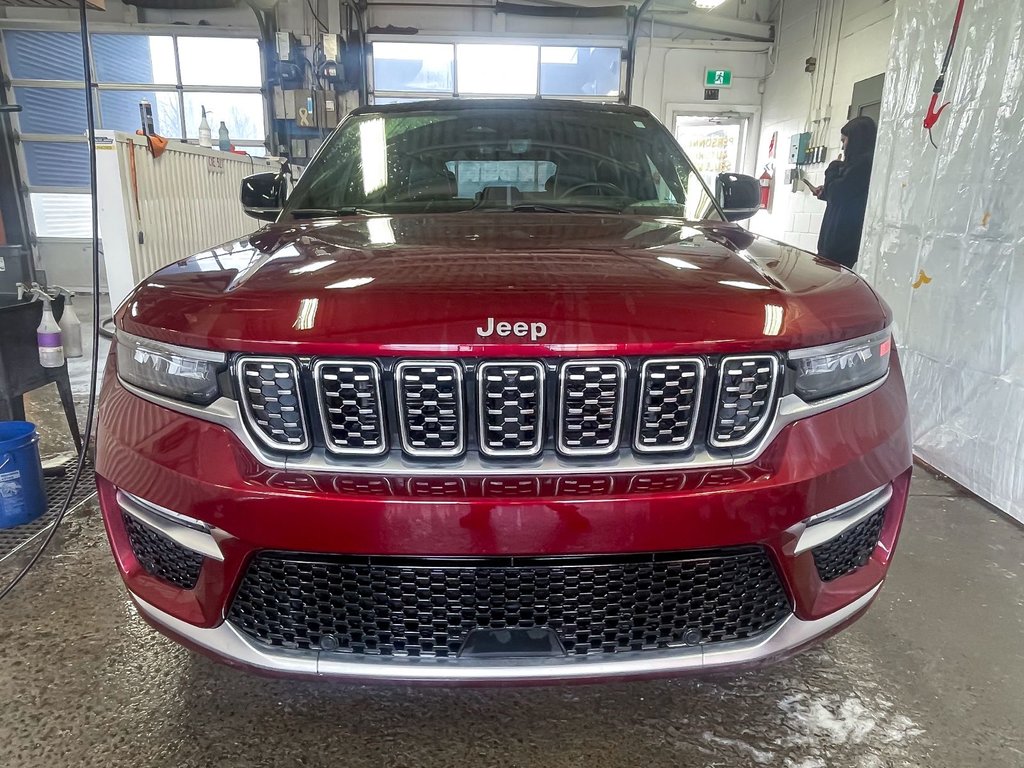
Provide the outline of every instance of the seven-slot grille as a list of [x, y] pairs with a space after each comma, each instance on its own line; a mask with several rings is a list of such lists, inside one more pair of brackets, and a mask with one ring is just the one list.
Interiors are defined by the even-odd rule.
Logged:
[[660, 452], [686, 449], [692, 444], [695, 433], [704, 373], [704, 362], [699, 359], [676, 359], [672, 360], [649, 360], [642, 365], [639, 411], [637, 419], [635, 449], [642, 452]]
[[464, 448], [464, 435], [462, 369], [457, 362], [403, 362], [396, 366], [399, 420], [404, 450], [411, 455], [428, 456], [453, 456], [461, 454]]
[[378, 365], [373, 362], [333, 361], [318, 361], [313, 368], [326, 443], [329, 450], [341, 454], [379, 454], [386, 450], [386, 443], [383, 408], [380, 389], [380, 377]]
[[246, 416], [257, 437], [272, 448], [288, 451], [302, 451], [309, 447], [310, 443], [304, 416], [300, 391], [299, 369], [295, 361], [287, 358], [260, 358], [242, 357], [235, 363]]
[[478, 407], [480, 415], [479, 442], [481, 451], [488, 455], [527, 456], [538, 454], [543, 447], [543, 408], [544, 370], [542, 364], [527, 362], [495, 363], [483, 363], [478, 370], [479, 398]]
[[722, 360], [719, 375], [718, 397], [712, 427], [711, 442], [713, 446], [725, 448], [748, 443], [766, 427], [769, 420], [779, 367], [777, 358], [768, 355], [726, 357]]
[[549, 627], [557, 634], [567, 653], [575, 656], [658, 650], [666, 647], [722, 643], [754, 637], [771, 629], [790, 614], [790, 603], [768, 553], [756, 547], [712, 552], [666, 553], [600, 558], [485, 559], [472, 563], [426, 559], [354, 558], [288, 553], [260, 553], [251, 561], [230, 608], [228, 620], [243, 633], [261, 643], [285, 648], [395, 657], [456, 657], [468, 633], [479, 627], [492, 629]]
[[[394, 445], [411, 457], [458, 457], [471, 445], [490, 458], [533, 457], [552, 447], [565, 456], [605, 456], [617, 453], [623, 433], [638, 454], [687, 451], [697, 442], [728, 449], [751, 445], [769, 424], [781, 374], [779, 360], [773, 355], [730, 356], [710, 365], [702, 358], [649, 358], [630, 370], [621, 360], [521, 361], [402, 361], [394, 364], [373, 360], [317, 360], [311, 365], [312, 383], [305, 382], [297, 361], [289, 358], [238, 357], [234, 370], [246, 421], [257, 439], [276, 450], [306, 451], [314, 441], [303, 408], [306, 395], [319, 417], [323, 441], [333, 454], [374, 456], [384, 454]], [[703, 390], [718, 396], [705, 408]]]
[[618, 447], [625, 374], [623, 362], [613, 360], [564, 363], [561, 370], [558, 434], [559, 450], [566, 454], [585, 455], [599, 455], [613, 453]]

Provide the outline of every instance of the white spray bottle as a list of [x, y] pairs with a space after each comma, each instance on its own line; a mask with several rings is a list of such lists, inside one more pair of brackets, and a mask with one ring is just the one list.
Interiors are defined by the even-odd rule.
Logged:
[[81, 323], [73, 306], [73, 300], [75, 293], [62, 288], [59, 292], [65, 296], [65, 301], [62, 316], [59, 322], [64, 350], [65, 358], [77, 358], [83, 356], [82, 334]]
[[43, 368], [59, 368], [63, 366], [65, 361], [61, 329], [54, 316], [52, 311], [50, 298], [44, 293], [34, 291], [35, 295], [44, 302], [44, 306], [41, 321], [37, 329], [37, 341], [40, 363]]
[[207, 120], [207, 113], [204, 106], [201, 106], [202, 114], [202, 118], [199, 127], [198, 133], [200, 146], [205, 147], [212, 148], [212, 132], [209, 124]]

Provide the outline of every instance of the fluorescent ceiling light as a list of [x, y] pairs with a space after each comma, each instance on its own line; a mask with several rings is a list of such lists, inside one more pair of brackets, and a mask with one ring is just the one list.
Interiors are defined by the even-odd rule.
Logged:
[[723, 4], [725, 0], [693, 0], [693, 4], [696, 8], [706, 10], [714, 9]]

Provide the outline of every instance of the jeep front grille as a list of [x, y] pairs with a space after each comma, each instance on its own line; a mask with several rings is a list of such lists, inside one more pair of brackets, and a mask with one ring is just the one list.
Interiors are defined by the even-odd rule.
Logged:
[[295, 361], [288, 358], [265, 358], [243, 357], [236, 360], [236, 373], [245, 415], [256, 437], [273, 449], [288, 451], [302, 451], [308, 449], [310, 445], [300, 388], [299, 370]]
[[384, 419], [380, 387], [379, 366], [374, 362], [318, 361], [313, 370], [327, 448], [336, 454], [380, 454], [386, 450]]
[[770, 425], [780, 389], [781, 362], [774, 354], [745, 356], [630, 359], [456, 360], [324, 359], [299, 362], [291, 358], [240, 356], [233, 362], [241, 409], [253, 438], [275, 451], [308, 451], [315, 443], [341, 459], [400, 458], [460, 459], [468, 453], [493, 462], [539, 459], [542, 455], [597, 460], [630, 451], [656, 465], [660, 457], [702, 451], [727, 457], [749, 449]]
[[623, 363], [615, 360], [591, 361], [566, 363], [562, 365], [558, 435], [559, 450], [569, 455], [599, 455], [613, 453], [618, 447], [625, 372]]
[[464, 451], [464, 395], [462, 383], [462, 367], [457, 362], [403, 362], [396, 365], [397, 397], [403, 448], [408, 454], [416, 456], [458, 456]]
[[479, 447], [484, 454], [496, 456], [535, 456], [543, 447], [543, 411], [544, 367], [538, 362], [520, 362], [498, 363], [481, 363], [477, 375], [479, 390], [478, 410], [480, 415], [479, 432]]
[[768, 426], [778, 377], [779, 363], [777, 357], [766, 355], [725, 357], [720, 363], [718, 394], [710, 441], [713, 446], [723, 448], [747, 445]]
[[704, 364], [701, 359], [682, 359], [650, 360], [642, 365], [640, 394], [634, 448], [641, 452], [660, 452], [686, 449], [693, 443], [704, 375]]

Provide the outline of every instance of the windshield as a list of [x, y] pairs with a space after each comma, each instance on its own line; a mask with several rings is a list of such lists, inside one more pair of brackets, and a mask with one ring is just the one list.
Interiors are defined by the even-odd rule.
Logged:
[[468, 101], [462, 110], [432, 110], [427, 103], [421, 110], [365, 115], [346, 121], [303, 175], [287, 205], [284, 216], [309, 217], [348, 214], [442, 213], [488, 209], [535, 211], [610, 212], [672, 216], [695, 220], [720, 218], [704, 184], [666, 130], [652, 118], [619, 112], [576, 109], [500, 108], [480, 108]]

